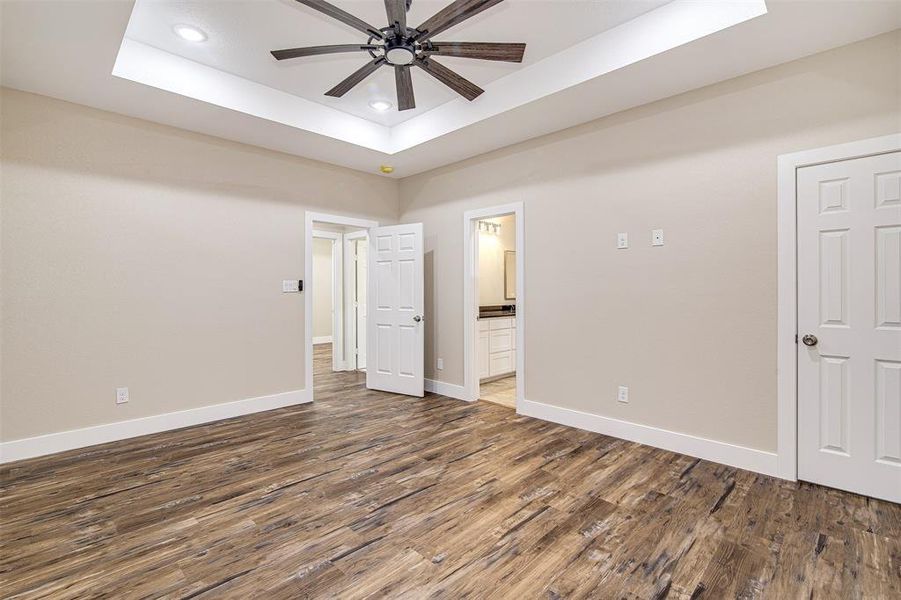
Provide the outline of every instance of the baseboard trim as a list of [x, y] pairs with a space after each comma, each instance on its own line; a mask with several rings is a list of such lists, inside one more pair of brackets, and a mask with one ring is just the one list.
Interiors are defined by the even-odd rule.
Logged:
[[141, 436], [284, 407], [312, 402], [312, 395], [304, 389], [202, 407], [61, 432], [0, 443], [0, 463], [6, 463]]
[[425, 391], [434, 393], [460, 400], [469, 401], [466, 395], [464, 386], [452, 384], [430, 379], [424, 379], [424, 387]]
[[333, 343], [333, 336], [318, 336], [312, 338], [312, 343], [315, 345], [320, 344]]
[[519, 414], [639, 443], [767, 475], [778, 477], [777, 462], [777, 454], [662, 429], [528, 400], [524, 400], [516, 407]]

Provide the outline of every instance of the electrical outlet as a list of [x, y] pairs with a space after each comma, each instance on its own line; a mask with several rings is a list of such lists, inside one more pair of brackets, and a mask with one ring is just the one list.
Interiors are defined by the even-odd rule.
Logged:
[[623, 403], [629, 403], [629, 388], [626, 386], [618, 386], [618, 393], [617, 398], [618, 402]]
[[663, 229], [653, 229], [652, 232], [652, 246], [664, 246], [664, 234]]
[[437, 361], [437, 369], [439, 370], [443, 370], [444, 367], [443, 358], [438, 358]]
[[116, 388], [116, 404], [121, 404], [129, 402], [129, 391], [127, 387]]
[[617, 233], [617, 249], [626, 249], [629, 247], [628, 240], [628, 233]]

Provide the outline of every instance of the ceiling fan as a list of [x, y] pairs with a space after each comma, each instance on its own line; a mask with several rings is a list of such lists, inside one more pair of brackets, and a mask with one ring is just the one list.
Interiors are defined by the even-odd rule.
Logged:
[[278, 50], [270, 51], [277, 60], [336, 53], [357, 52], [368, 52], [372, 60], [326, 92], [326, 96], [341, 97], [382, 66], [393, 67], [395, 74], [398, 109], [402, 111], [416, 108], [410, 66], [415, 65], [470, 101], [482, 94], [484, 90], [435, 60], [434, 56], [445, 56], [521, 63], [526, 45], [522, 43], [448, 42], [433, 41], [432, 37], [497, 4], [503, 0], [456, 0], [414, 29], [407, 26], [406, 14], [412, 0], [384, 0], [389, 26], [377, 28], [324, 0], [295, 0], [368, 35], [370, 39], [364, 44], [340, 44]]

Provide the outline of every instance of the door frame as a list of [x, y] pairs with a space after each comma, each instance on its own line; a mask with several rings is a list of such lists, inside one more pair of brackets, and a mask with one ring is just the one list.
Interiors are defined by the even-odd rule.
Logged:
[[379, 226], [378, 221], [309, 211], [305, 211], [304, 240], [304, 278], [306, 282], [304, 290], [304, 334], [305, 370], [304, 384], [308, 389], [311, 400], [315, 400], [315, 394], [313, 382], [313, 337], [312, 333], [313, 313], [312, 297], [309, 292], [312, 285], [312, 242], [314, 235], [314, 222], [338, 225], [344, 225], [366, 229], [374, 228]]
[[464, 370], [464, 400], [475, 401], [479, 399], [480, 389], [478, 358], [478, 317], [479, 303], [477, 295], [478, 289], [478, 243], [477, 222], [482, 219], [511, 215], [515, 217], [516, 238], [515, 242], [516, 256], [516, 314], [515, 318], [516, 352], [516, 386], [515, 403], [517, 413], [523, 408], [525, 372], [525, 290], [524, 267], [525, 262], [524, 241], [524, 203], [521, 201], [512, 203], [467, 211], [463, 213], [464, 257], [463, 288], [464, 292], [464, 341], [463, 348]]
[[[342, 319], [344, 303], [342, 293], [343, 283], [341, 279], [342, 270], [343, 234], [341, 233], [313, 229], [313, 239], [325, 239], [331, 241], [331, 260], [332, 282], [331, 307], [332, 334], [331, 338], [332, 348], [332, 367], [334, 371], [345, 370], [343, 357], [344, 353], [343, 347], [344, 337], [342, 323]], [[315, 346], [315, 335], [313, 339]]]
[[780, 155], [777, 159], [778, 179], [777, 190], [778, 306], [777, 329], [777, 475], [784, 479], [797, 481], [798, 405], [797, 322], [798, 310], [797, 287], [797, 170], [804, 167], [877, 155], [901, 150], [901, 133]]
[[[351, 252], [352, 244], [361, 239], [368, 239], [368, 230], [344, 234], [344, 295], [345, 305], [349, 307], [356, 297], [351, 293], [357, 293], [357, 288], [355, 276], [355, 268], [356, 256]], [[347, 311], [344, 316], [345, 322], [345, 347], [350, 348], [351, 340], [356, 341], [357, 337], [357, 318], [356, 311]], [[345, 370], [359, 370], [358, 357], [360, 352], [357, 352], [351, 361], [349, 354], [345, 361]]]

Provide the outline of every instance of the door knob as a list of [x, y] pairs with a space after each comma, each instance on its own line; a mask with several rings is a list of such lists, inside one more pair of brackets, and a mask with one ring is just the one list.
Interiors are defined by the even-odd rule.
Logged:
[[417, 322], [417, 323], [422, 321], [423, 319], [424, 318], [420, 315], [415, 315], [413, 318], [414, 321]]
[[811, 347], [818, 345], [818, 339], [815, 335], [807, 334], [802, 337], [802, 341], [806, 346]]

